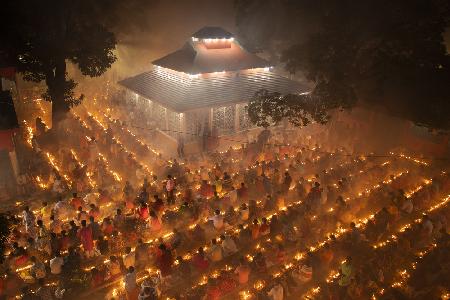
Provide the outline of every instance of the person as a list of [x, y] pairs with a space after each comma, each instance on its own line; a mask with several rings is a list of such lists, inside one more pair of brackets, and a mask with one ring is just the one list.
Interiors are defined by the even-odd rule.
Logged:
[[58, 275], [61, 273], [62, 267], [64, 263], [64, 261], [62, 257], [61, 256], [59, 251], [58, 251], [56, 252], [55, 253], [55, 257], [51, 259], [49, 264], [50, 266], [51, 274]]
[[80, 224], [82, 221], [86, 221], [87, 222], [89, 218], [87, 212], [83, 210], [82, 206], [81, 206], [77, 208], [79, 209], [78, 210], [77, 219]]
[[220, 238], [222, 241], [222, 245], [223, 253], [225, 257], [235, 254], [238, 250], [236, 244], [231, 236], [227, 235], [221, 235]]
[[251, 231], [252, 235], [252, 239], [255, 240], [259, 238], [260, 234], [260, 227], [259, 223], [257, 219], [254, 219], [253, 222]]
[[141, 266], [145, 266], [148, 262], [149, 253], [149, 249], [148, 244], [144, 243], [142, 238], [141, 238], [139, 239], [138, 240], [138, 245], [136, 246], [135, 253], [135, 259], [136, 265]]
[[246, 222], [249, 218], [249, 211], [248, 207], [246, 203], [242, 203], [240, 207], [239, 214], [242, 222]]
[[34, 256], [33, 255], [30, 259], [31, 263], [32, 263], [30, 271], [31, 276], [37, 280], [41, 279], [46, 277], [46, 272], [45, 265]]
[[205, 257], [203, 246], [198, 249], [198, 252], [194, 255], [192, 259], [192, 263], [194, 267], [198, 272], [202, 272], [209, 268], [209, 262]]
[[101, 232], [99, 232], [99, 234], [103, 233], [104, 236], [110, 237], [114, 231], [114, 226], [109, 217], [106, 217], [105, 219], [104, 217], [101, 228]]
[[70, 202], [70, 204], [74, 210], [77, 210], [81, 205], [82, 207], [82, 201], [81, 196], [80, 198], [76, 192], [75, 192], [71, 195], [73, 196]]
[[268, 293], [268, 296], [273, 300], [283, 300], [284, 298], [284, 291], [283, 287], [280, 283], [276, 283], [270, 290]]
[[267, 218], [263, 217], [262, 219], [262, 223], [260, 227], [259, 232], [261, 236], [265, 236], [269, 234], [270, 234], [270, 227], [268, 223]]
[[251, 270], [247, 262], [244, 257], [241, 257], [239, 266], [236, 268], [235, 273], [236, 274], [238, 275], [238, 280], [239, 284], [244, 285], [248, 282], [249, 277]]
[[311, 281], [313, 273], [313, 269], [311, 263], [310, 254], [308, 253], [307, 259], [301, 264], [296, 268], [292, 271], [292, 276], [296, 283], [302, 286], [303, 285], [308, 282]]
[[213, 216], [208, 219], [213, 221], [214, 228], [219, 231], [223, 229], [224, 223], [223, 216], [221, 215], [220, 210], [215, 210], [214, 216]]
[[168, 204], [168, 205], [175, 204], [174, 189], [175, 191], [175, 182], [171, 175], [169, 175], [171, 174], [167, 175], [166, 189], [166, 193]]
[[433, 231], [433, 224], [429, 216], [428, 215], [424, 215], [422, 221], [423, 227], [428, 236], [432, 236], [431, 235]]
[[81, 225], [81, 227], [78, 232], [77, 236], [79, 240], [80, 240], [83, 247], [84, 253], [87, 259], [94, 255], [94, 245], [91, 228], [87, 227], [87, 225], [86, 220], [82, 220]]
[[217, 262], [222, 260], [223, 256], [222, 250], [221, 246], [217, 244], [217, 240], [212, 238], [210, 251], [209, 253], [209, 257], [212, 262]]
[[51, 208], [46, 201], [43, 201], [42, 204], [42, 206], [39, 213], [39, 219], [40, 219], [45, 222], [47, 222], [48, 221], [51, 214]]
[[244, 182], [241, 182], [241, 186], [240, 187], [237, 191], [237, 197], [239, 202], [243, 202], [248, 201], [248, 188], [246, 187]]
[[119, 261], [116, 256], [110, 256], [109, 263], [108, 261], [107, 268], [110, 278], [110, 280], [113, 280], [117, 278], [121, 275], [121, 266]]
[[135, 267], [135, 252], [132, 252], [132, 251], [131, 247], [126, 247], [125, 250], [125, 254], [123, 258], [123, 263], [126, 269], [129, 269], [130, 266]]
[[88, 213], [91, 218], [92, 216], [95, 220], [99, 220], [98, 219], [100, 215], [100, 208], [93, 203], [92, 202], [89, 206], [90, 208], [89, 213]]
[[40, 278], [38, 281], [39, 288], [37, 289], [35, 293], [37, 297], [42, 300], [53, 300], [54, 298], [54, 296], [51, 287], [46, 285], [45, 282], [44, 278]]
[[124, 278], [126, 295], [127, 300], [136, 300], [138, 297], [138, 290], [136, 280], [136, 274], [135, 270], [133, 266], [129, 266], [127, 269], [127, 273]]
[[89, 218], [89, 222], [88, 229], [89, 227], [92, 233], [92, 236], [93, 240], [97, 240], [100, 235], [101, 235], [102, 231], [99, 224], [96, 221], [94, 216], [90, 215]]
[[158, 298], [156, 291], [153, 287], [145, 286], [147, 287], [142, 288], [138, 296], [138, 300], [157, 300]]
[[98, 252], [102, 255], [108, 255], [110, 251], [109, 250], [109, 241], [106, 239], [105, 239], [103, 235], [100, 235], [98, 238], [97, 245], [96, 245]]
[[405, 198], [404, 201], [401, 206], [401, 211], [405, 212], [407, 214], [411, 214], [414, 208], [411, 198]]
[[340, 265], [340, 275], [338, 283], [339, 283], [339, 286], [343, 286], [344, 287], [349, 285], [353, 277], [353, 273], [352, 258], [349, 256], [348, 256], [344, 263]]
[[122, 229], [125, 219], [122, 213], [122, 211], [120, 208], [116, 210], [116, 214], [113, 219], [113, 223], [115, 228], [120, 229]]
[[38, 228], [38, 234], [36, 240], [39, 250], [44, 251], [48, 254], [51, 254], [50, 235], [44, 224], [42, 220], [38, 220], [37, 222]]
[[55, 215], [52, 214], [50, 217], [50, 231], [56, 234], [61, 234], [62, 228], [63, 225], [61, 221], [55, 218]]
[[160, 271], [162, 277], [165, 277], [170, 275], [172, 271], [173, 258], [172, 254], [165, 244], [161, 243], [159, 246], [159, 250], [161, 251], [161, 255], [157, 257], [157, 259], [156, 264]]
[[138, 210], [138, 216], [141, 221], [146, 221], [148, 219], [149, 215], [149, 210], [147, 204], [145, 202], [141, 202], [140, 206]]
[[148, 224], [152, 233], [154, 233], [159, 232], [162, 228], [162, 224], [154, 210], [150, 211], [150, 215], [149, 224]]
[[29, 206], [26, 206], [22, 214], [22, 219], [25, 226], [25, 231], [30, 237], [35, 238], [36, 236], [35, 220], [36, 220], [34, 213], [30, 210]]

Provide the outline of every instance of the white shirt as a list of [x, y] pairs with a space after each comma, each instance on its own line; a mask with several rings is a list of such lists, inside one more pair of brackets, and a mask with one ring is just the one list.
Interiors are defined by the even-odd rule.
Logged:
[[226, 256], [236, 253], [238, 250], [235, 243], [233, 239], [229, 237], [226, 237], [224, 241], [222, 242], [222, 246], [225, 257]]
[[123, 261], [124, 265], [126, 268], [127, 269], [131, 266], [133, 266], [134, 268], [135, 262], [135, 254], [134, 252], [130, 252], [130, 253], [124, 256]]
[[62, 266], [64, 262], [62, 257], [55, 257], [50, 260], [50, 264], [51, 274], [60, 274], [61, 272]]
[[215, 227], [217, 229], [222, 229], [222, 228], [224, 224], [223, 220], [223, 216], [221, 215], [215, 215], [212, 217], [208, 219], [213, 221], [214, 228]]
[[66, 203], [63, 201], [58, 201], [55, 205], [55, 217], [60, 220], [65, 218], [68, 214], [68, 209]]
[[283, 300], [284, 298], [283, 287], [279, 284], [278, 284], [272, 288], [268, 294], [269, 297], [273, 300]]
[[136, 281], [136, 273], [134, 272], [130, 273], [127, 273], [125, 276], [124, 283], [125, 281], [125, 289], [128, 291], [132, 291], [137, 288]]

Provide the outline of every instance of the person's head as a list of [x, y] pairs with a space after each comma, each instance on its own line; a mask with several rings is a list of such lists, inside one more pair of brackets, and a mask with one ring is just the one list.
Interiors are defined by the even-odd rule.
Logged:
[[43, 221], [41, 220], [37, 220], [37, 225], [40, 227], [44, 226], [43, 225]]
[[222, 241], [225, 240], [225, 236], [226, 235], [222, 234], [221, 233], [220, 238]]
[[242, 203], [241, 205], [241, 209], [243, 210], [247, 209], [247, 204], [246, 203]]
[[92, 203], [89, 205], [91, 209], [95, 209], [95, 207], [96, 207], [94, 203]]
[[138, 244], [141, 245], [144, 243], [142, 238], [139, 238], [138, 240]]
[[263, 224], [267, 224], [267, 218], [263, 217], [265, 218], [262, 218], [262, 222]]
[[61, 255], [59, 251], [55, 251], [55, 255], [54, 253], [55, 257], [60, 257]]
[[258, 224], [258, 220], [256, 219], [254, 219], [253, 222], [254, 225], [257, 225]]
[[162, 242], [159, 246], [159, 249], [163, 251], [165, 251], [167, 249], [165, 244], [163, 243]]
[[75, 192], [72, 193], [73, 198], [77, 198], [77, 193]]
[[199, 247], [198, 249], [198, 253], [202, 255], [204, 254], [204, 250], [203, 247]]
[[134, 270], [135, 270], [133, 266], [129, 266], [131, 267], [128, 267], [128, 273], [130, 273], [130, 274], [134, 272]]
[[357, 228], [356, 227], [356, 224], [353, 222], [350, 223], [350, 228], [353, 229]]
[[240, 257], [239, 261], [240, 265], [245, 265], [247, 262], [245, 258], [246, 257]]
[[125, 248], [125, 252], [126, 254], [130, 254], [131, 252], [131, 246], [130, 248], [129, 246]]
[[220, 215], [220, 210], [216, 209], [218, 210], [215, 210], [215, 215]]
[[87, 224], [86, 220], [82, 220], [81, 223], [82, 227], [86, 227]]
[[167, 177], [169, 180], [172, 179], [172, 175], [168, 174], [170, 175], [167, 175]]
[[94, 217], [93, 216], [89, 216], [89, 220], [91, 224], [92, 223], [94, 222]]
[[35, 256], [31, 256], [30, 261], [34, 263], [37, 262], [37, 258]]
[[29, 206], [25, 206], [24, 209], [24, 211], [29, 212], [30, 210]]
[[48, 205], [47, 201], [43, 201], [42, 204], [43, 207], [46, 207]]
[[215, 238], [211, 240], [212, 244], [212, 245], [216, 245], [217, 244], [217, 240]]
[[83, 210], [83, 209], [80, 205], [78, 208], [79, 213], [80, 212], [84, 211]]
[[150, 212], [150, 217], [155, 218], [157, 217], [156, 213], [152, 210]]
[[53, 215], [51, 215], [50, 218], [51, 221], [54, 221], [55, 220], [55, 216]]
[[116, 211], [116, 215], [121, 215], [122, 214], [122, 210], [121, 209], [117, 209]]

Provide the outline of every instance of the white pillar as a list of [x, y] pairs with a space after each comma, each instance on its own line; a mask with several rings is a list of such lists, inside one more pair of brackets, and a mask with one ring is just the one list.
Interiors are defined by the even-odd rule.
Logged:
[[241, 108], [241, 105], [237, 104], [235, 106], [234, 124], [234, 130], [236, 134], [240, 129], [239, 117], [239, 113]]

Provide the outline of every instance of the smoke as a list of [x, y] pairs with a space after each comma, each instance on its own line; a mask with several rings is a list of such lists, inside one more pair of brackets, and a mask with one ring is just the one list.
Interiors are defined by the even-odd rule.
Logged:
[[79, 84], [77, 91], [88, 94], [93, 86], [98, 86], [108, 81], [113, 82], [145, 71], [150, 69], [152, 61], [180, 48], [190, 38], [191, 34], [204, 26], [219, 26], [236, 33], [233, 0], [192, 0], [154, 1], [133, 0], [131, 1], [120, 1], [119, 5], [115, 10], [118, 15], [113, 15], [114, 20], [110, 21], [112, 29], [115, 33], [118, 42], [116, 52], [117, 60], [109, 70], [99, 78], [92, 78], [84, 77], [74, 65], [69, 68], [69, 76], [75, 79]]

